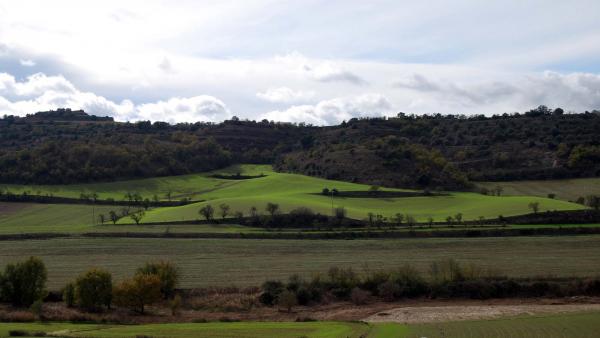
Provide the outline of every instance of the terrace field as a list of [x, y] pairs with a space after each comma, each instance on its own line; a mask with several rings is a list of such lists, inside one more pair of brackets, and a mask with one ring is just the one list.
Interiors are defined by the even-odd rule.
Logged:
[[600, 236], [585, 236], [532, 237], [395, 239], [325, 240], [264, 240], [242, 239], [197, 239], [73, 238], [0, 242], [0, 266], [34, 255], [43, 259], [48, 268], [48, 282], [50, 289], [57, 290], [78, 275], [92, 266], [103, 267], [112, 272], [117, 280], [129, 275], [145, 262], [168, 259], [182, 268], [182, 288], [222, 285], [253, 286], [259, 285], [269, 278], [287, 279], [289, 275], [297, 273], [307, 277], [316, 272], [326, 272], [331, 266], [352, 267], [358, 271], [399, 267], [410, 263], [427, 276], [431, 262], [451, 258], [467, 264], [471, 263], [512, 276], [600, 276]]

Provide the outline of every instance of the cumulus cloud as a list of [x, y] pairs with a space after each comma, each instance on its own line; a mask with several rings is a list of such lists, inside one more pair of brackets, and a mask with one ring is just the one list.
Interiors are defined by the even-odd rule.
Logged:
[[275, 61], [306, 75], [312, 80], [322, 82], [344, 82], [356, 85], [365, 85], [369, 83], [358, 75], [342, 66], [337, 62], [326, 60], [311, 60], [296, 51], [283, 56], [276, 56]]
[[336, 98], [322, 101], [315, 105], [306, 105], [294, 106], [282, 111], [273, 111], [263, 114], [262, 118], [270, 120], [292, 122], [304, 122], [316, 125], [327, 125], [338, 124], [344, 120], [348, 120], [354, 117], [367, 116], [380, 116], [385, 115], [391, 111], [392, 106], [388, 99], [380, 94], [370, 93], [352, 97]]
[[202, 95], [185, 98], [172, 98], [168, 100], [151, 103], [135, 104], [129, 100], [124, 100], [119, 103], [107, 99], [94, 93], [81, 91], [62, 76], [50, 76], [40, 73], [29, 76], [25, 81], [19, 82], [12, 75], [5, 73], [0, 73], [0, 114], [26, 115], [35, 112], [66, 107], [74, 109], [82, 109], [91, 114], [112, 116], [121, 121], [149, 120], [154, 121], [166, 121], [171, 123], [203, 121], [218, 122], [230, 117], [231, 113], [222, 101], [212, 96]]
[[256, 96], [266, 101], [270, 102], [283, 103], [287, 103], [303, 101], [313, 98], [315, 95], [314, 91], [298, 91], [291, 89], [287, 87], [280, 87], [278, 88], [269, 88], [264, 92], [260, 92], [256, 94]]

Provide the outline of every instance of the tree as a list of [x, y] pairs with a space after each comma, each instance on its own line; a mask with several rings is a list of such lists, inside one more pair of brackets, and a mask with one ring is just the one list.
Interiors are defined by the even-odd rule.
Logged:
[[119, 218], [119, 217], [115, 211], [111, 210], [109, 213], [109, 218], [115, 225]]
[[74, 306], [76, 302], [75, 293], [75, 286], [73, 282], [67, 284], [64, 288], [62, 292], [62, 298], [65, 303], [68, 307], [72, 307]]
[[112, 299], [112, 276], [108, 271], [100, 269], [91, 269], [78, 277], [75, 282], [75, 301], [78, 306], [89, 311], [99, 311], [104, 305], [109, 309]]
[[177, 294], [173, 298], [169, 303], [169, 307], [171, 311], [171, 315], [174, 316], [178, 315], [182, 302], [182, 300], [181, 296]]
[[376, 195], [377, 195], [380, 190], [380, 187], [376, 185], [371, 185], [373, 186], [370, 186], [369, 190], [369, 194]]
[[136, 274], [133, 278], [124, 280], [116, 286], [113, 290], [114, 303], [120, 306], [128, 307], [141, 314], [144, 314], [145, 307], [158, 301], [161, 297], [161, 291], [160, 293], [161, 283], [160, 278], [156, 275], [140, 274]]
[[404, 215], [401, 213], [396, 213], [394, 219], [395, 222], [398, 227], [401, 226], [402, 223], [404, 219]]
[[291, 291], [287, 290], [285, 290], [278, 296], [277, 301], [277, 305], [284, 307], [287, 311], [289, 314], [294, 306], [297, 305], [297, 298], [295, 293]]
[[409, 214], [406, 214], [405, 217], [407, 225], [410, 227], [414, 226], [416, 223], [416, 221], [415, 217]]
[[343, 207], [338, 207], [336, 208], [335, 208], [334, 212], [336, 219], [340, 222], [345, 218], [347, 213], [345, 208]]
[[166, 194], [165, 195], [165, 196], [169, 202], [171, 202], [172, 196], [172, 191], [170, 190], [168, 190]]
[[142, 210], [139, 211], [134, 213], [132, 213], [129, 217], [136, 223], [134, 224], [139, 225], [141, 221], [145, 214], [146, 213]]
[[6, 265], [4, 273], [0, 274], [0, 299], [9, 302], [14, 306], [21, 307], [29, 307], [36, 301], [44, 298], [47, 293], [46, 289], [47, 271], [43, 262], [38, 257], [31, 257], [25, 261], [14, 264]]
[[326, 195], [326, 196], [330, 194], [330, 190], [326, 187], [324, 188], [323, 188], [321, 193], [323, 194], [321, 195]]
[[98, 218], [101, 224], [105, 224], [103, 223], [107, 220], [106, 219], [104, 214], [99, 214]]
[[539, 202], [530, 202], [528, 205], [528, 207], [532, 210], [534, 214], [538, 214], [537, 213], [539, 209]]
[[227, 204], [224, 203], [219, 205], [220, 210], [220, 214], [223, 220], [226, 218], [229, 213], [230, 209], [230, 206]]
[[586, 205], [596, 210], [600, 209], [600, 195], [588, 195], [587, 197], [586, 195], [585, 201]]
[[209, 204], [204, 206], [198, 212], [208, 221], [212, 220], [214, 213], [214, 208]]
[[453, 217], [451, 216], [447, 216], [446, 219], [447, 224], [452, 224], [453, 220]]
[[457, 213], [454, 217], [455, 221], [456, 219], [457, 224], [460, 224], [462, 220], [462, 216], [463, 217], [462, 213]]
[[266, 210], [273, 218], [276, 213], [277, 213], [279, 209], [279, 205], [274, 203], [269, 202], [268, 204], [267, 202]]
[[159, 277], [161, 284], [160, 290], [162, 295], [164, 299], [172, 297], [175, 293], [176, 288], [179, 282], [180, 276], [180, 271], [178, 267], [174, 264], [170, 262], [166, 261], [161, 261], [159, 262], [147, 263], [142, 267], [137, 270], [137, 274], [155, 275]]
[[258, 216], [258, 209], [254, 206], [252, 206], [249, 211], [250, 216], [253, 218], [257, 218]]
[[495, 192], [497, 196], [500, 196], [503, 191], [503, 187], [499, 185], [497, 185], [494, 189]]
[[370, 212], [369, 212], [367, 216], [369, 224], [369, 226], [373, 226], [374, 225], [375, 215], [374, 213]]

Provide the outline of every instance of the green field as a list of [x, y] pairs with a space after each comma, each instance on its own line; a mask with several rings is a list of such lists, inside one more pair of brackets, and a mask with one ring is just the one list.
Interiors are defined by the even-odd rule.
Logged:
[[413, 265], [423, 273], [427, 273], [431, 262], [449, 258], [496, 270], [511, 276], [600, 276], [600, 236], [562, 236], [556, 237], [450, 238], [407, 239], [315, 240], [194, 239], [72, 238], [0, 242], [0, 266], [34, 255], [42, 258], [48, 269], [48, 284], [51, 289], [58, 289], [82, 272], [93, 266], [105, 268], [112, 272], [117, 280], [130, 275], [139, 266], [148, 261], [166, 259], [177, 263], [182, 269], [182, 288], [222, 285], [253, 286], [260, 284], [269, 278], [287, 279], [291, 274], [297, 273], [308, 277], [315, 272], [324, 272], [331, 266], [352, 267], [358, 271], [399, 267], [407, 263]]
[[306, 322], [302, 323], [288, 322], [182, 323], [129, 325], [55, 323], [0, 323], [0, 336], [7, 337], [10, 330], [22, 330], [29, 333], [44, 332], [51, 336], [72, 337], [134, 337], [143, 335], [155, 337], [229, 337], [244, 338], [275, 337], [348, 338], [358, 337], [379, 338], [418, 338], [422, 337], [469, 338], [497, 338], [512, 337], [527, 338], [531, 337], [560, 338], [566, 337], [589, 338], [597, 337], [600, 330], [600, 312], [588, 313], [560, 314], [555, 315], [510, 317], [492, 320], [460, 321], [424, 324], [408, 324], [384, 323], [370, 324], [359, 322]]
[[[365, 337], [369, 332], [371, 328], [379, 326], [362, 323], [336, 322], [309, 322], [305, 323], [285, 322], [254, 322], [222, 323], [216, 322], [214, 323], [194, 323], [127, 325], [83, 324], [59, 323], [0, 323], [0, 336], [4, 337], [8, 336], [10, 330], [24, 330], [30, 333], [39, 332], [45, 332], [52, 335], [63, 337], [134, 337], [143, 335], [154, 337], [226, 337], [249, 338], [268, 337], [295, 338], [304, 336], [318, 338], [352, 338]], [[387, 338], [398, 337], [397, 335], [378, 335], [369, 337]], [[402, 326], [397, 325], [395, 332], [387, 330], [392, 334], [401, 332]]]
[[492, 320], [464, 321], [415, 325], [409, 325], [409, 333], [404, 337], [411, 338], [429, 337], [462, 338], [477, 338], [484, 337], [488, 338], [513, 337], [525, 338], [530, 337], [542, 337], [546, 338], [561, 337], [594, 338], [599, 336], [600, 328], [600, 313], [582, 313], [578, 314], [568, 314], [541, 316], [527, 316]]
[[6, 203], [0, 202], [0, 234], [40, 233], [47, 232], [75, 232], [88, 231], [92, 228], [93, 214], [97, 215], [101, 213], [108, 214], [109, 210], [113, 210], [118, 211], [120, 207], [81, 205], [51, 204], [17, 203]]
[[550, 194], [555, 194], [557, 199], [568, 201], [575, 201], [580, 197], [584, 197], [593, 194], [600, 195], [600, 178], [581, 178], [579, 179], [545, 180], [543, 181], [519, 181], [497, 182], [477, 182], [478, 186], [490, 189], [500, 185], [503, 189], [502, 195], [524, 195], [546, 197]]
[[[245, 165], [229, 168], [217, 172], [222, 173], [240, 172], [247, 175], [265, 174], [265, 177], [243, 180], [218, 179], [210, 177], [211, 173], [107, 183], [60, 186], [3, 186], [14, 193], [25, 191], [32, 193], [51, 194], [55, 196], [78, 197], [82, 193], [98, 192], [100, 199], [112, 198], [122, 199], [127, 192], [138, 193], [147, 198], [151, 198], [155, 194], [162, 199], [168, 190], [173, 192], [173, 198], [189, 197], [193, 199], [207, 201], [179, 207], [156, 208], [147, 212], [142, 222], [159, 222], [195, 220], [200, 218], [198, 211], [204, 204], [212, 204], [215, 208], [220, 204], [225, 203], [231, 206], [231, 212], [242, 211], [247, 214], [250, 207], [255, 206], [262, 212], [269, 201], [279, 204], [283, 213], [298, 207], [308, 207], [320, 213], [331, 214], [332, 206], [346, 208], [349, 218], [364, 219], [369, 212], [389, 217], [397, 213], [410, 214], [420, 221], [426, 221], [429, 216], [436, 221], [443, 221], [446, 217], [462, 213], [465, 220], [482, 217], [491, 218], [529, 213], [528, 203], [535, 201], [540, 203], [540, 211], [582, 209], [582, 205], [540, 197], [519, 196], [503, 197], [486, 196], [475, 193], [454, 192], [443, 196], [431, 196], [392, 198], [355, 198], [331, 197], [318, 194], [324, 187], [335, 188], [341, 191], [367, 191], [369, 186], [346, 182], [334, 181], [300, 175], [273, 172], [269, 166]], [[130, 218], [123, 218], [119, 223], [131, 223]], [[44, 215], [40, 215], [38, 219], [40, 223], [45, 223]]]

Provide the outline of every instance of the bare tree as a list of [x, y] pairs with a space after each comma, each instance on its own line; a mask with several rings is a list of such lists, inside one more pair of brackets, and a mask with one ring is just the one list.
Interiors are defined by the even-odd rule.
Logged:
[[279, 205], [274, 203], [269, 202], [266, 207], [266, 211], [272, 216], [270, 217], [274, 217], [274, 216], [279, 210]]
[[224, 203], [219, 205], [220, 210], [220, 214], [223, 220], [228, 216], [230, 210], [230, 206], [227, 204]]
[[199, 212], [204, 218], [208, 221], [212, 220], [214, 213], [214, 208], [209, 204], [200, 209]]
[[539, 209], [539, 202], [535, 201], [537, 202], [530, 202], [528, 205], [528, 207], [532, 210], [534, 214], [537, 214]]

